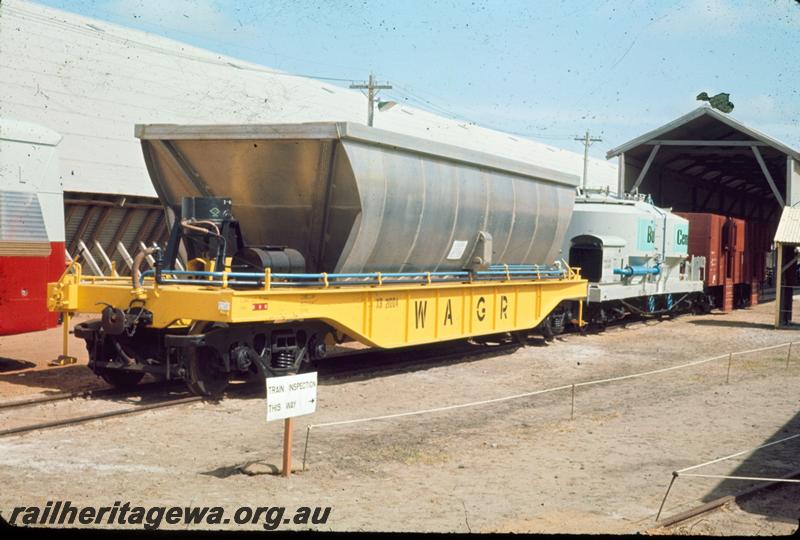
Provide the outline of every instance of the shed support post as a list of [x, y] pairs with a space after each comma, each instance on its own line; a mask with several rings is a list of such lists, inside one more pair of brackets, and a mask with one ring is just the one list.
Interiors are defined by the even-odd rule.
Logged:
[[783, 260], [782, 253], [782, 243], [776, 243], [777, 261], [775, 268], [776, 282], [775, 291], [776, 289], [775, 310], [775, 328], [780, 328], [781, 324], [782, 302], [782, 273]]
[[620, 196], [624, 195], [626, 191], [625, 186], [625, 152], [619, 154], [618, 159], [618, 185], [617, 192]]

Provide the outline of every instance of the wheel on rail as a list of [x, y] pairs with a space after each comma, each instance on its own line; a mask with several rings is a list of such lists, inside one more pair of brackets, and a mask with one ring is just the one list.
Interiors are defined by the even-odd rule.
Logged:
[[112, 386], [122, 390], [130, 390], [137, 386], [144, 376], [143, 372], [107, 369], [99, 373], [102, 379]]
[[548, 316], [542, 321], [538, 327], [542, 336], [546, 342], [550, 342], [554, 341], [556, 335], [553, 329], [551, 318]]
[[229, 385], [229, 374], [224, 368], [222, 358], [216, 350], [210, 347], [201, 346], [186, 349], [186, 382], [189, 388], [194, 394], [209, 397], [219, 397]]
[[[185, 348], [184, 356], [186, 371], [184, 378], [189, 389], [193, 394], [203, 396], [215, 398], [220, 396], [229, 385], [230, 373], [225, 369], [221, 355], [213, 348], [205, 346]], [[189, 330], [189, 335], [197, 335], [211, 330], [216, 325], [207, 321], [194, 321]]]

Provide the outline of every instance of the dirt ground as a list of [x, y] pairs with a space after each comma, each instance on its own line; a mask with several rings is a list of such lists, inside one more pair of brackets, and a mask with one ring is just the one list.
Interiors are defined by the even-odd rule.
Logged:
[[[282, 423], [266, 423], [263, 398], [231, 398], [218, 403], [204, 402], [48, 431], [0, 439], [0, 509], [5, 517], [14, 505], [44, 505], [47, 500], [69, 500], [76, 505], [111, 506], [116, 500], [138, 505], [219, 505], [231, 513], [239, 506], [331, 506], [329, 522], [316, 528], [340, 531], [396, 531], [620, 533], [788, 534], [798, 529], [800, 488], [794, 483], [665, 531], [656, 529], [655, 516], [673, 471], [799, 433], [800, 347], [798, 343], [786, 368], [786, 347], [733, 358], [728, 385], [726, 360], [646, 377], [577, 388], [573, 421], [570, 390], [485, 405], [415, 416], [312, 429], [308, 450], [308, 470], [288, 477], [240, 474], [240, 466], [254, 462], [263, 469], [280, 465]], [[537, 344], [494, 357], [370, 370], [357, 377], [330, 378], [320, 381], [318, 413], [297, 419], [294, 448], [296, 467], [300, 467], [307, 425], [424, 409], [501, 397], [562, 385], [660, 368], [720, 354], [800, 340], [800, 330], [772, 330], [773, 304], [765, 304], [749, 310], [637, 324], [589, 336], [569, 335], [549, 345]], [[36, 364], [25, 369], [0, 373], [0, 396], [63, 391], [100, 383], [81, 365], [52, 369], [43, 365], [59, 351], [59, 332], [2, 339], [0, 356]], [[695, 471], [708, 474], [777, 477], [799, 470], [800, 438]], [[683, 477], [677, 480], [664, 507], [666, 517], [719, 497], [745, 490], [750, 482]], [[261, 523], [245, 526], [229, 523], [223, 527], [261, 529]]]
[[[0, 336], [0, 402], [36, 395], [44, 395], [63, 392], [73, 392], [106, 387], [105, 383], [87, 370], [88, 355], [83, 341], [70, 333], [68, 340], [69, 354], [77, 358], [77, 364], [56, 367], [47, 365], [62, 353], [62, 326], [53, 329], [10, 336]], [[72, 319], [73, 324], [93, 317], [87, 315], [80, 315]]]

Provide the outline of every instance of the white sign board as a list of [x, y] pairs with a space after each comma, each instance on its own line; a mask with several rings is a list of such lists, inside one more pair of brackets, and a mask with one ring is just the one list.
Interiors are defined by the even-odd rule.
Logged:
[[266, 378], [267, 398], [267, 421], [270, 421], [311, 414], [316, 411], [317, 393], [317, 372], [294, 375]]
[[461, 259], [468, 244], [468, 241], [464, 240], [455, 240], [452, 245], [451, 249], [446, 258], [448, 260], [457, 260]]

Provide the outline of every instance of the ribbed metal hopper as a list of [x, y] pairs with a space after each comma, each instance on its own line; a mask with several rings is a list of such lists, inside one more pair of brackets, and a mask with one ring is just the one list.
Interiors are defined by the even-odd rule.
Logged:
[[306, 257], [308, 271], [343, 272], [460, 270], [467, 265], [481, 230], [492, 234], [493, 263], [524, 264], [552, 263], [557, 257], [571, 214], [578, 177], [505, 158], [350, 123], [311, 123], [275, 125], [137, 125], [136, 129], [154, 187], [165, 205], [177, 210], [184, 196], [219, 196], [233, 199], [233, 216], [238, 219], [248, 245], [284, 245], [298, 250]]

